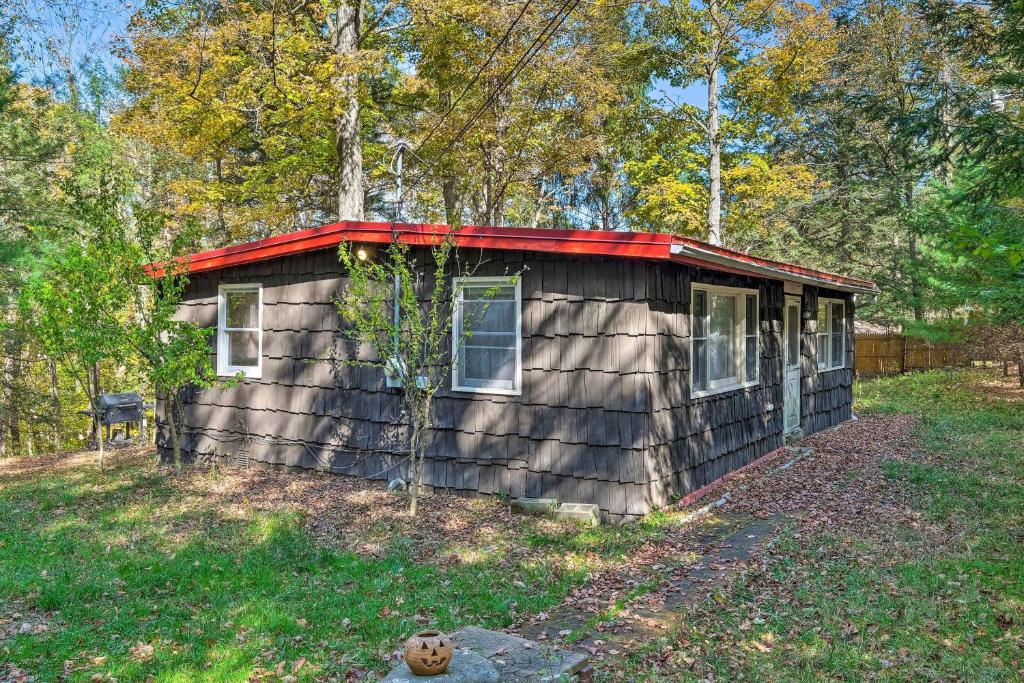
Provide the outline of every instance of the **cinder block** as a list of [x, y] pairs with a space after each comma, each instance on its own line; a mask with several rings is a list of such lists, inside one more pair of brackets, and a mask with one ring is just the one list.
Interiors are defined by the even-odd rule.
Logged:
[[552, 516], [558, 504], [557, 500], [548, 498], [518, 498], [512, 501], [511, 506], [512, 511], [527, 514], [542, 516]]
[[558, 519], [566, 519], [576, 521], [589, 526], [596, 526], [600, 525], [600, 510], [597, 504], [571, 503], [563, 503], [554, 510], [554, 516]]

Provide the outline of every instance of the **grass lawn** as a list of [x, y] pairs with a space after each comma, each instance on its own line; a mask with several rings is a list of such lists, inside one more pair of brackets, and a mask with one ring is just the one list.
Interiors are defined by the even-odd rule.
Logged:
[[[90, 453], [0, 464], [0, 681], [16, 668], [40, 680], [144, 681], [348, 680], [386, 669], [389, 656], [404, 638], [428, 625], [450, 630], [470, 623], [501, 628], [523, 613], [538, 612], [561, 601], [572, 588], [586, 581], [588, 569], [618, 562], [636, 545], [657, 539], [664, 529], [657, 521], [632, 527], [590, 529], [509, 515], [502, 503], [429, 496], [417, 521], [406, 519], [402, 497], [333, 476], [250, 473], [249, 478], [196, 472], [179, 475], [153, 466], [149, 454], [119, 452], [105, 474], [97, 471]], [[302, 511], [262, 503], [276, 496], [311, 501]], [[334, 507], [314, 508], [339, 489]], [[337, 524], [328, 524], [332, 515], [351, 513]], [[301, 486], [320, 487], [303, 494]]]
[[[504, 503], [429, 496], [416, 520], [405, 517], [403, 498], [345, 477], [256, 472], [171, 471], [153, 466], [150, 453], [119, 450], [103, 474], [88, 452], [0, 462], [0, 682], [17, 670], [43, 681], [271, 681], [354, 680], [384, 671], [403, 638], [428, 625], [449, 630], [473, 623], [498, 629], [554, 607], [583, 585], [622, 597], [649, 589], [643, 571], [687, 551], [690, 536], [677, 514], [655, 514], [641, 524], [593, 529], [510, 515]], [[810, 438], [816, 453], [781, 473], [751, 473], [747, 490], [729, 505], [754, 515], [777, 511], [780, 500], [811, 513], [796, 519], [730, 590], [701, 605], [674, 631], [609, 666], [600, 676], [614, 680], [1021, 680], [1024, 648], [1024, 396], [989, 374], [935, 372], [862, 383], [856, 387], [858, 413], [868, 418]], [[618, 572], [629, 581], [605, 583]]]
[[888, 504], [878, 511], [795, 522], [729, 594], [700, 608], [672, 635], [651, 644], [608, 678], [657, 681], [708, 680], [808, 681], [813, 680], [903, 680], [1018, 681], [1024, 678], [1024, 396], [999, 378], [978, 372], [935, 372], [863, 382], [856, 387], [856, 411], [885, 423], [886, 415], [911, 414], [919, 418], [899, 456], [882, 459], [878, 468]]

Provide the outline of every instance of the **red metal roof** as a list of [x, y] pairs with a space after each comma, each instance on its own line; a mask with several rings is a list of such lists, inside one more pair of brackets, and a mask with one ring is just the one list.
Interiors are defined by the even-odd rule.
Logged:
[[[656, 233], [476, 226], [464, 226], [453, 234], [458, 247], [551, 252], [567, 254], [598, 255], [680, 262], [717, 270], [794, 281], [815, 283], [851, 291], [877, 291], [873, 282], [765, 259], [691, 239]], [[391, 242], [395, 235], [404, 243], [427, 246], [440, 243], [451, 230], [448, 225], [344, 221], [237, 245], [202, 252], [177, 259], [187, 273], [197, 273], [256, 262], [299, 253], [334, 247], [343, 242], [380, 244]], [[151, 276], [158, 277], [166, 272], [167, 262], [148, 265]]]

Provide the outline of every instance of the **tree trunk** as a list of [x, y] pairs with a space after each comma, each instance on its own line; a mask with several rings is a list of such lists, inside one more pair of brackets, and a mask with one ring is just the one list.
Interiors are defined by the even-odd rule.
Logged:
[[[12, 405], [13, 395], [14, 343], [13, 335], [0, 336], [0, 409], [0, 450], [0, 458], [8, 455], [9, 446], [8, 441], [8, 427], [11, 415], [6, 407]], [[15, 310], [13, 306], [8, 306], [4, 312], [5, 323], [12, 324], [15, 318]]]
[[711, 244], [721, 244], [721, 138], [719, 120], [719, 78], [721, 43], [722, 39], [719, 27], [719, 0], [710, 0], [709, 9], [711, 16], [712, 36], [708, 52], [708, 103], [707, 136], [709, 153], [708, 162], [709, 190], [709, 203], [707, 216], [708, 240]]
[[54, 436], [54, 440], [53, 447], [55, 452], [59, 452], [63, 444], [63, 428], [59, 390], [59, 386], [56, 361], [52, 358], [48, 358], [48, 364], [50, 388], [50, 399], [53, 412]]
[[92, 401], [94, 413], [95, 436], [99, 453], [99, 467], [102, 473], [105, 467], [105, 449], [102, 422], [99, 411], [100, 410], [99, 397], [101, 393], [99, 362], [93, 364], [92, 373], [93, 379], [92, 383], [93, 387], [93, 394]]
[[[924, 318], [924, 308], [922, 298], [922, 286], [918, 269], [920, 258], [917, 243], [917, 235], [914, 227], [911, 223], [908, 227], [908, 253], [910, 261], [910, 290], [914, 319], [921, 322]], [[908, 220], [914, 204], [914, 185], [908, 181], [904, 187], [904, 202]]]
[[176, 469], [181, 469], [181, 460], [180, 441], [176, 416], [178, 409], [178, 399], [176, 390], [169, 390], [166, 395], [167, 424], [172, 446], [172, 460]]
[[335, 123], [338, 182], [338, 219], [362, 221], [364, 213], [364, 202], [362, 182], [363, 168], [359, 119], [358, 76], [355, 72], [363, 4], [363, 0], [340, 0], [333, 28], [332, 42], [335, 53], [339, 59], [341, 72], [336, 81], [337, 92], [345, 108], [338, 116]]
[[939, 76], [941, 86], [940, 105], [940, 120], [941, 140], [940, 161], [935, 174], [946, 188], [950, 188], [952, 183], [951, 166], [951, 160], [946, 156], [950, 153], [952, 124], [953, 124], [952, 77], [952, 65], [948, 54], [943, 51], [942, 58], [942, 67]]
[[[446, 167], [443, 172], [442, 183], [442, 195], [447, 225], [453, 226], [458, 224], [460, 219], [459, 196], [456, 176]], [[447, 112], [451, 106], [451, 94], [448, 92], [443, 92], [439, 97], [439, 108], [442, 113]]]
[[412, 468], [410, 485], [410, 500], [409, 513], [411, 517], [415, 517], [418, 509], [418, 501], [422, 479], [422, 464], [420, 460], [420, 454], [418, 450], [419, 432], [419, 426], [418, 422], [414, 420], [413, 427], [413, 431], [410, 442], [410, 454], [412, 461]]
[[1020, 388], [1024, 389], [1024, 354], [1018, 356], [1017, 361], [1017, 365], [1018, 379]]
[[20, 401], [19, 396], [22, 392], [19, 386], [25, 373], [25, 365], [22, 359], [22, 355], [25, 350], [23, 340], [20, 335], [15, 332], [8, 335], [6, 348], [2, 350], [4, 354], [4, 370], [2, 379], [6, 394], [4, 402], [0, 403], [0, 407], [6, 414], [6, 426], [8, 431], [7, 442], [7, 447], [12, 455], [20, 455], [22, 444], [21, 422], [23, 417], [22, 412], [23, 405]]
[[446, 172], [442, 180], [442, 193], [447, 224], [453, 226], [459, 225], [460, 219], [459, 195], [457, 185], [457, 181], [455, 177]]

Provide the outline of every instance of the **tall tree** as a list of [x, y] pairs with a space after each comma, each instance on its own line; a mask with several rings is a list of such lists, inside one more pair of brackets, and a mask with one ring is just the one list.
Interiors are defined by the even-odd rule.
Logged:
[[[132, 49], [126, 52], [128, 105], [114, 121], [121, 134], [142, 140], [157, 154], [172, 160], [173, 173], [162, 181], [169, 187], [164, 208], [177, 218], [179, 232], [190, 219], [205, 227], [212, 243], [223, 243], [298, 229], [338, 218], [363, 218], [364, 184], [381, 172], [383, 151], [372, 129], [382, 120], [374, 100], [391, 91], [398, 60], [388, 58], [388, 40], [380, 25], [386, 20], [384, 3], [341, 2], [329, 11], [322, 3], [272, 1], [208, 3], [196, 1], [179, 5], [157, 3], [134, 15], [129, 31]], [[362, 158], [370, 154], [370, 172], [364, 173]]]
[[414, 183], [409, 192], [422, 218], [490, 224], [559, 224], [583, 222], [571, 213], [576, 181], [594, 170], [609, 147], [608, 121], [635, 91], [635, 74], [628, 72], [628, 21], [625, 8], [613, 4], [533, 0], [516, 3], [495, 3], [482, 0], [419, 0], [409, 3], [411, 22], [406, 36], [411, 70], [405, 93], [412, 115], [401, 122], [400, 135], [411, 140], [417, 151], [412, 163]]
[[336, 118], [336, 149], [338, 188], [338, 203], [337, 216], [339, 220], [362, 220], [364, 211], [363, 182], [363, 162], [359, 115], [360, 109], [358, 72], [357, 67], [362, 28], [363, 0], [340, 0], [331, 25], [332, 42], [339, 64], [335, 79], [335, 89], [341, 101], [341, 109]]
[[[703, 230], [697, 229], [695, 220], [678, 228], [720, 244], [724, 240], [741, 247], [751, 238], [744, 234], [743, 210], [756, 208], [755, 196], [769, 197], [771, 205], [805, 193], [809, 174], [796, 162], [780, 158], [781, 165], [765, 152], [779, 129], [799, 123], [790, 102], [809, 87], [834, 46], [830, 39], [831, 21], [826, 10], [806, 3], [777, 0], [710, 0], [696, 3], [679, 1], [653, 5], [645, 17], [646, 35], [655, 75], [677, 88], [704, 85], [707, 96], [706, 108], [669, 101], [665, 111], [654, 123], [691, 140], [685, 148], [675, 147], [689, 158], [665, 157], [670, 169], [674, 166], [681, 171], [676, 178], [659, 176], [661, 191], [653, 197], [668, 205], [690, 203], [688, 214], [699, 208], [703, 216]], [[692, 159], [701, 159], [700, 169], [692, 169]]]
[[790, 152], [810, 161], [821, 182], [821, 190], [792, 214], [793, 238], [797, 252], [837, 270], [846, 270], [878, 281], [883, 295], [865, 310], [894, 324], [906, 316], [921, 320], [927, 313], [925, 285], [927, 248], [921, 244], [923, 227], [916, 212], [921, 190], [934, 178], [944, 173], [942, 159], [949, 157], [949, 102], [960, 96], [969, 75], [955, 56], [941, 46], [915, 4], [901, 0], [876, 0], [847, 9], [838, 8], [835, 58], [830, 61], [811, 89], [796, 101], [805, 125], [780, 137], [774, 153]]

